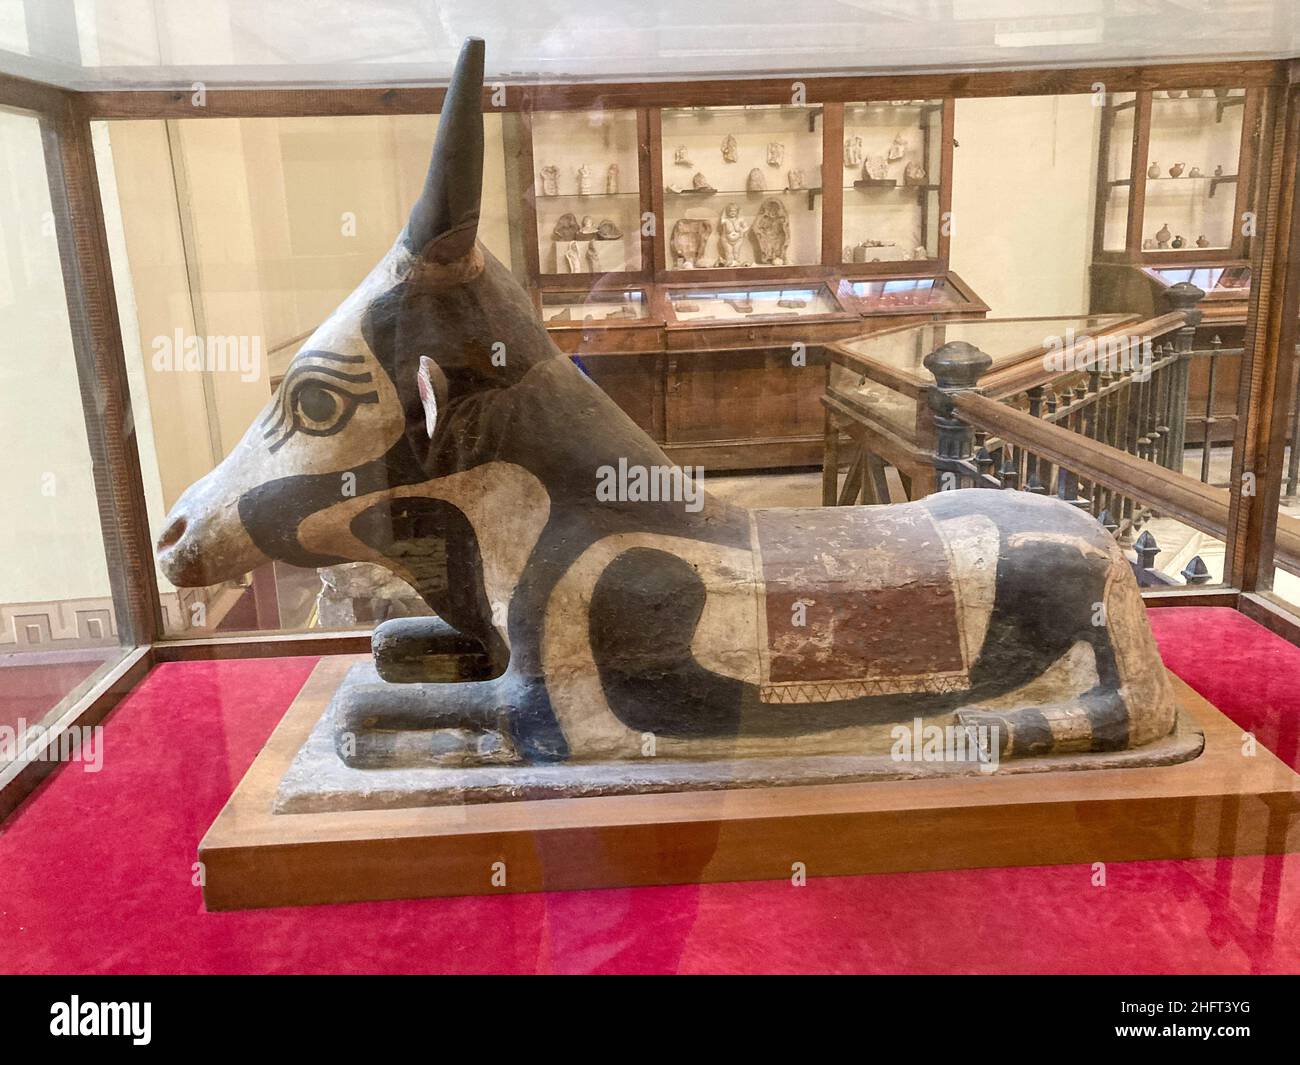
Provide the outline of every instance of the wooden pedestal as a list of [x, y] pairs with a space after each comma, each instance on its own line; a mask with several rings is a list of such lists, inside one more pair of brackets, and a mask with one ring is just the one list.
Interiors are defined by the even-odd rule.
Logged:
[[811, 876], [998, 866], [1042, 865], [1300, 851], [1300, 777], [1262, 747], [1245, 756], [1242, 730], [1175, 677], [1181, 707], [1205, 730], [1205, 750], [1196, 760], [1172, 766], [639, 795], [332, 813], [272, 814], [277, 786], [353, 658], [327, 658], [320, 663], [200, 844], [206, 906], [213, 910], [400, 898], [758, 879], [788, 879], [799, 865]]

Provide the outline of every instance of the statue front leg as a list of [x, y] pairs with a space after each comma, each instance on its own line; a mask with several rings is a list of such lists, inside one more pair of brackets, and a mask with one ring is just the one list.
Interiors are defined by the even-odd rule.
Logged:
[[564, 759], [569, 752], [551, 712], [543, 683], [527, 680], [511, 669], [493, 679], [463, 682], [392, 683], [382, 679], [372, 662], [353, 666], [336, 692], [330, 708], [336, 753], [345, 764], [355, 768], [461, 767], [546, 762]]
[[372, 651], [377, 672], [383, 680], [396, 683], [476, 681], [490, 679], [493, 672], [490, 657], [482, 641], [455, 628], [440, 617], [412, 617], [394, 619], [377, 626], [372, 636]]

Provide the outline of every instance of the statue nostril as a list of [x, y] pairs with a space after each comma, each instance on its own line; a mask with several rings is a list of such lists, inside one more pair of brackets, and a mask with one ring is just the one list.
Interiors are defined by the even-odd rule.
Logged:
[[164, 531], [159, 538], [157, 545], [159, 550], [164, 550], [173, 546], [181, 540], [187, 528], [187, 519], [182, 516], [174, 520]]

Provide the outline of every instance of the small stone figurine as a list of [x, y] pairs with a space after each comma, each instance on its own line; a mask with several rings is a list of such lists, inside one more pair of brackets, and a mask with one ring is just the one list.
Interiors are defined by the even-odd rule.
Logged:
[[576, 238], [580, 230], [579, 220], [572, 212], [566, 212], [557, 221], [553, 231], [553, 239], [558, 242], [571, 241]]
[[796, 168], [789, 170], [787, 186], [789, 190], [802, 190], [806, 187], [805, 182], [804, 170]]
[[894, 162], [902, 159], [908, 148], [908, 142], [903, 137], [901, 133], [897, 133], [887, 152], [887, 161]]
[[591, 273], [599, 273], [603, 272], [599, 258], [597, 242], [593, 240], [587, 245], [586, 258], [587, 270]]
[[1169, 242], [1172, 235], [1167, 225], [1162, 223], [1162, 227], [1156, 233], [1157, 248], [1166, 250], [1169, 246]]
[[722, 267], [734, 267], [739, 265], [739, 248], [750, 226], [741, 216], [739, 205], [732, 203], [725, 208], [720, 217], [718, 239], [722, 255], [718, 265]]
[[905, 168], [903, 178], [904, 185], [914, 187], [924, 185], [926, 181], [926, 170], [918, 163], [914, 161], [908, 163]]
[[689, 167], [694, 165], [689, 158], [686, 145], [679, 145], [676, 149], [674, 155], [674, 164], [678, 166]]
[[721, 148], [722, 158], [725, 163], [736, 163], [738, 159], [738, 144], [735, 136], [731, 134], [727, 134], [722, 141]]
[[760, 192], [766, 190], [766, 182], [763, 172], [758, 168], [752, 168], [747, 179], [747, 190], [753, 192]]
[[577, 173], [579, 194], [584, 196], [592, 194], [592, 171], [590, 166], [584, 163], [578, 169]]
[[863, 139], [859, 134], [845, 139], [844, 152], [844, 166], [847, 168], [851, 167], [855, 168], [861, 166], [865, 149]]
[[879, 181], [887, 179], [887, 163], [884, 158], [877, 156], [866, 158], [863, 164], [863, 178], [867, 180]]
[[547, 196], [557, 196], [559, 193], [558, 189], [559, 169], [557, 165], [548, 165], [541, 168], [540, 174], [542, 183], [542, 195]]
[[578, 274], [580, 266], [580, 257], [577, 242], [571, 242], [568, 249], [565, 252], [565, 259], [569, 274], [570, 273]]
[[784, 159], [785, 148], [783, 143], [779, 142], [770, 142], [767, 147], [767, 165], [771, 167], [780, 167]]
[[606, 180], [606, 191], [607, 195], [617, 195], [619, 190], [619, 166], [617, 162], [609, 164], [607, 169]]

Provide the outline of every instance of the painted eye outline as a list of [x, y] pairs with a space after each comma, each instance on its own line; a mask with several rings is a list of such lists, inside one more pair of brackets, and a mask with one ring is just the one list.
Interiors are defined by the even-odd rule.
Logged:
[[[285, 439], [296, 433], [318, 437], [329, 436], [343, 430], [361, 403], [374, 403], [378, 401], [377, 393], [373, 391], [361, 394], [353, 393], [337, 384], [312, 377], [308, 377], [297, 383], [287, 401], [291, 419], [291, 427]], [[338, 404], [326, 422], [311, 418], [302, 408], [303, 395], [310, 390], [316, 390], [337, 399]]]
[[[351, 373], [327, 366], [302, 365], [291, 370], [282, 383], [278, 414], [263, 434], [266, 439], [281, 434], [267, 449], [273, 454], [297, 433], [317, 437], [331, 436], [343, 429], [351, 419], [359, 405], [378, 403], [378, 392], [373, 390], [362, 393], [354, 392], [339, 382], [368, 383], [374, 379], [369, 372]], [[339, 405], [328, 423], [310, 421], [301, 408], [301, 396], [308, 389], [318, 389], [335, 397]]]

